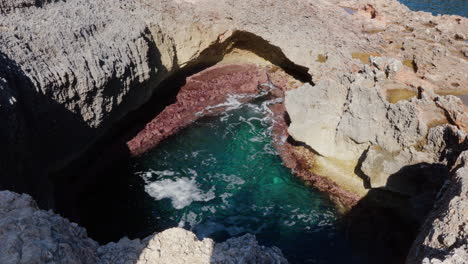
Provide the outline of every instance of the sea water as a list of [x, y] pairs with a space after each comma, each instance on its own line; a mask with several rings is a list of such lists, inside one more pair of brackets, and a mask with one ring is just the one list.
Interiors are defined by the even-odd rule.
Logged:
[[126, 235], [132, 238], [141, 237], [172, 227], [181, 227], [192, 231], [201, 239], [209, 237], [219, 242], [248, 233], [254, 234], [261, 245], [278, 246], [291, 263], [366, 263], [354, 256], [345, 237], [339, 215], [334, 205], [325, 195], [296, 178], [288, 168], [284, 167], [273, 145], [272, 128], [268, 105], [276, 102], [260, 99], [244, 105], [232, 100], [232, 105], [221, 115], [204, 117], [161, 143], [154, 149], [126, 164], [115, 164], [123, 168], [116, 173], [112, 196], [107, 193], [90, 199], [106, 205], [97, 207], [92, 213], [93, 223], [87, 226], [91, 236], [104, 242]]
[[421, 11], [430, 12], [434, 15], [440, 14], [457, 15], [468, 17], [468, 0], [399, 0], [399, 2], [405, 5], [410, 9], [414, 11]]

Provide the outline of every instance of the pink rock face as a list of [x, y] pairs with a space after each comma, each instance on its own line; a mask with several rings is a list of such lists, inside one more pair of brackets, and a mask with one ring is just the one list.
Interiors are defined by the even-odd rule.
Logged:
[[[206, 112], [207, 107], [218, 105], [226, 101], [230, 95], [253, 95], [260, 92], [259, 86], [270, 81], [278, 88], [272, 91], [271, 95], [275, 97], [284, 97], [284, 91], [295, 87], [290, 77], [280, 72], [272, 72], [258, 66], [246, 64], [241, 65], [235, 64], [230, 64], [211, 67], [197, 74], [188, 77], [186, 83], [179, 91], [176, 102], [168, 106], [148, 123], [136, 136], [126, 143], [132, 156], [138, 156], [156, 146], [159, 142], [172, 135], [204, 115], [209, 114], [215, 114], [225, 110], [221, 107]], [[358, 199], [355, 195], [343, 190], [326, 178], [315, 175], [310, 172], [305, 157], [298, 153], [295, 146], [290, 142], [282, 140], [288, 137], [284, 104], [280, 103], [271, 107], [275, 121], [273, 129], [273, 139], [276, 147], [286, 167], [290, 168], [300, 178], [324, 192], [328, 193], [335, 202], [346, 208], [352, 207]]]
[[230, 95], [243, 94], [255, 94], [259, 92], [259, 85], [268, 81], [267, 77], [266, 70], [255, 65], [245, 64], [240, 65], [234, 64], [220, 65], [211, 67], [197, 74], [191, 76], [187, 78], [186, 83], [180, 90], [175, 103], [168, 106], [148, 123], [136, 136], [127, 142], [128, 147], [132, 156], [136, 156], [141, 154], [156, 146], [162, 140], [175, 133], [205, 114], [204, 111], [207, 107], [217, 105], [226, 101]]
[[[273, 137], [275, 146], [285, 166], [293, 171], [296, 176], [306, 182], [306, 184], [311, 185], [323, 192], [328, 194], [330, 199], [342, 209], [347, 210], [356, 205], [360, 198], [356, 195], [339, 187], [336, 183], [324, 177], [315, 174], [310, 171], [310, 165], [308, 161], [309, 156], [303, 154], [292, 141], [286, 140], [289, 135], [287, 131], [288, 127], [285, 107], [283, 103], [270, 107], [274, 116]], [[311, 153], [308, 155], [315, 155]]]

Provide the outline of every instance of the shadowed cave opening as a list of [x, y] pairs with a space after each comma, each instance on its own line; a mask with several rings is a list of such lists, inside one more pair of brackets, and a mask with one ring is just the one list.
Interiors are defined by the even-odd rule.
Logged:
[[[126, 236], [132, 239], [141, 238], [170, 227], [179, 226], [192, 230], [201, 238], [208, 237], [220, 241], [249, 232], [255, 234], [262, 245], [279, 247], [291, 263], [372, 263], [376, 259], [384, 259], [383, 263], [396, 263], [404, 259], [420, 223], [404, 215], [397, 207], [408, 202], [409, 198], [374, 190], [358, 204], [356, 208], [343, 217], [326, 195], [300, 181], [284, 166], [272, 144], [271, 123], [265, 103], [278, 99], [273, 93], [265, 94], [242, 104], [235, 102], [216, 114], [203, 117], [165, 140], [153, 149], [138, 157], [131, 157], [126, 142], [135, 135], [153, 118], [175, 102], [177, 96], [189, 77], [199, 73], [222, 60], [223, 56], [234, 49], [248, 50], [272, 63], [297, 80], [311, 83], [312, 79], [305, 68], [296, 65], [285, 58], [281, 51], [253, 34], [238, 31], [227, 42], [215, 44], [202, 53], [199, 59], [182, 69], [177, 70], [159, 85], [158, 92], [143, 106], [130, 114], [118, 124], [81, 158], [54, 176], [56, 188], [56, 211], [87, 228], [90, 237], [103, 244]], [[375, 200], [386, 200], [401, 201], [399, 205], [383, 206]], [[252, 40], [259, 44], [256, 49], [249, 46]], [[375, 232], [382, 224], [386, 225], [381, 231]], [[363, 228], [359, 223], [366, 223], [367, 228]]]

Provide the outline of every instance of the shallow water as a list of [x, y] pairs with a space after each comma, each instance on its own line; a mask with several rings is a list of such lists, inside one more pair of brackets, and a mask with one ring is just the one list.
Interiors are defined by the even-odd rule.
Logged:
[[468, 0], [399, 0], [399, 2], [405, 5], [410, 9], [414, 11], [421, 11], [430, 12], [434, 15], [440, 14], [457, 15], [468, 17]]
[[[115, 222], [105, 224], [93, 222], [93, 226], [88, 228], [92, 236], [100, 236], [101, 241], [117, 238], [122, 235], [133, 237], [141, 237], [171, 227], [179, 226], [194, 231], [199, 238], [209, 237], [219, 241], [247, 233], [254, 233], [261, 244], [279, 247], [291, 263], [365, 263], [351, 254], [350, 245], [345, 239], [338, 213], [333, 205], [323, 194], [312, 188], [306, 186], [292, 175], [291, 171], [283, 166], [272, 144], [271, 133], [271, 121], [266, 118], [267, 112], [266, 103], [258, 102], [241, 106], [220, 116], [208, 117], [203, 118], [174, 136], [161, 143], [157, 148], [134, 160], [121, 172], [128, 177], [116, 177], [123, 179], [119, 197], [108, 198], [116, 208], [95, 210], [94, 219], [108, 218], [115, 213]], [[107, 203], [103, 197], [90, 197], [90, 199]], [[106, 233], [115, 237], [106, 236]]]

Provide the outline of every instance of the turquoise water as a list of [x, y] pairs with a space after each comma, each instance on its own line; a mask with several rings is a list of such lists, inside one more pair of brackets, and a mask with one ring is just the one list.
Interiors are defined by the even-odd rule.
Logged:
[[441, 14], [458, 15], [468, 17], [468, 0], [400, 0], [398, 1], [407, 6], [410, 9], [414, 11], [423, 11], [430, 12], [434, 15]]
[[[245, 105], [233, 104], [233, 109], [220, 116], [206, 117], [161, 143], [158, 147], [136, 160], [131, 161], [129, 173], [133, 174], [134, 182], [130, 184], [135, 199], [126, 205], [125, 200], [119, 203], [129, 217], [141, 218], [140, 222], [124, 223], [125, 226], [132, 226], [125, 235], [136, 236], [175, 226], [186, 228], [196, 233], [199, 238], [209, 237], [219, 241], [247, 233], [254, 233], [262, 245], [273, 245], [279, 247], [292, 263], [364, 263], [355, 259], [351, 252], [350, 246], [344, 237], [337, 211], [333, 205], [324, 195], [312, 188], [306, 186], [292, 175], [291, 171], [283, 166], [272, 144], [271, 133], [271, 121], [266, 118], [268, 101], [259, 101]], [[144, 216], [136, 210], [143, 210], [148, 213]]]

